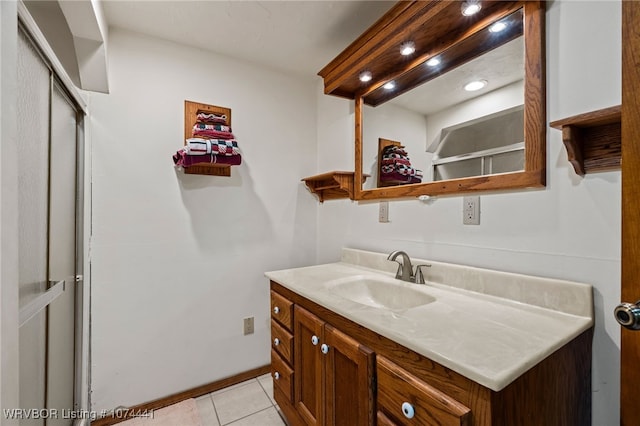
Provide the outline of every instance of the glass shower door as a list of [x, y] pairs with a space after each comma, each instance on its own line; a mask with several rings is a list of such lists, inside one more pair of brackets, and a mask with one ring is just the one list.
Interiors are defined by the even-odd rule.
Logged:
[[[46, 310], [29, 309], [44, 295], [48, 288], [48, 205], [49, 121], [50, 72], [26, 36], [20, 31], [18, 41], [18, 99], [17, 112], [18, 156], [16, 160], [19, 165], [18, 183], [19, 239], [18, 247], [20, 324], [19, 337], [20, 370], [19, 375], [20, 383], [19, 402], [22, 409], [33, 410], [45, 408], [46, 358]], [[45, 420], [29, 416], [21, 421], [21, 425], [43, 425]]]
[[16, 160], [19, 166], [18, 184], [19, 236], [19, 291], [20, 313], [19, 346], [20, 366], [19, 376], [20, 384], [19, 402], [22, 413], [20, 425], [61, 425], [70, 426], [74, 419], [74, 400], [76, 357], [76, 306], [81, 304], [76, 299], [76, 282], [78, 258], [76, 241], [81, 238], [81, 227], [77, 227], [78, 207], [78, 124], [80, 117], [76, 108], [37, 49], [22, 29], [19, 33], [18, 60], [18, 156]]
[[47, 342], [47, 382], [46, 407], [52, 409], [57, 409], [59, 416], [48, 419], [46, 425], [69, 425], [73, 422], [68, 413], [74, 406], [75, 327], [76, 265], [76, 145], [77, 112], [58, 85], [54, 83], [52, 93], [50, 162], [49, 265], [49, 279], [54, 282], [65, 280], [65, 291], [48, 306]]

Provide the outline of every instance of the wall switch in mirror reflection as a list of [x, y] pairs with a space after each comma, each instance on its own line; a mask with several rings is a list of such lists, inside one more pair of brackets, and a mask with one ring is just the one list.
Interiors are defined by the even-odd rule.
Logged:
[[468, 196], [463, 198], [463, 224], [468, 225], [480, 225], [480, 196]]
[[385, 223], [389, 222], [389, 202], [387, 201], [381, 201], [379, 204], [379, 222], [381, 223]]

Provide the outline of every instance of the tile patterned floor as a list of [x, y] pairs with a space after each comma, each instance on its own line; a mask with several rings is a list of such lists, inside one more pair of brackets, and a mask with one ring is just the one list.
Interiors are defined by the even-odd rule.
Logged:
[[228, 387], [196, 399], [199, 413], [203, 426], [281, 426], [286, 425], [279, 414], [279, 410], [273, 396], [273, 387], [270, 373], [262, 376]]

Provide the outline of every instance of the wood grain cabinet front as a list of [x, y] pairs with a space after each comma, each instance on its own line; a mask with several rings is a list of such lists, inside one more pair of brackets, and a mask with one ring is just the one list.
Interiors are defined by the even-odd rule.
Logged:
[[323, 378], [324, 370], [320, 351], [321, 343], [324, 339], [324, 322], [296, 304], [294, 311], [295, 318], [294, 327], [294, 374], [295, 372], [294, 401], [296, 409], [307, 425], [323, 425], [324, 420], [323, 399]]
[[330, 325], [325, 324], [325, 340], [328, 351], [325, 356], [325, 425], [348, 425], [361, 426], [374, 424], [375, 366], [375, 357], [373, 352], [368, 348]]
[[271, 343], [272, 347], [287, 363], [292, 364], [293, 360], [293, 335], [279, 325], [276, 321], [272, 320], [271, 323]]
[[272, 307], [279, 307], [278, 313], [272, 313], [272, 370], [274, 377], [274, 397], [291, 426], [317, 425], [372, 426], [410, 425], [431, 426], [482, 426], [505, 425], [583, 426], [591, 424], [590, 386], [592, 328], [559, 349], [500, 391], [494, 391], [444, 366], [297, 294], [272, 280]]
[[287, 330], [292, 331], [293, 307], [293, 303], [289, 300], [281, 295], [271, 290], [271, 317], [277, 321], [287, 329]]
[[274, 388], [277, 389], [283, 393], [289, 403], [293, 402], [293, 393], [294, 373], [290, 366], [273, 350], [271, 352], [271, 365]]
[[294, 392], [294, 372], [292, 367], [294, 346], [292, 330], [293, 318], [293, 302], [278, 293], [271, 291], [271, 373], [273, 381], [274, 391], [274, 396], [280, 405], [292, 404]]
[[372, 351], [296, 304], [294, 318], [294, 332], [295, 350], [294, 373], [295, 379], [294, 392], [295, 408], [307, 425], [325, 425], [366, 426], [374, 424], [373, 409], [373, 399], [374, 355]]
[[382, 419], [382, 424], [410, 425], [432, 425], [463, 426], [469, 424], [471, 410], [462, 404], [446, 394], [412, 375], [384, 357], [379, 356], [376, 361], [377, 367], [377, 387], [378, 419]]

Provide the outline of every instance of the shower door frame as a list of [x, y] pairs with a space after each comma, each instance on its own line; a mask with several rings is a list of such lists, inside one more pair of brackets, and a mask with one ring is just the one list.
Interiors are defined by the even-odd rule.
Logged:
[[[90, 375], [89, 371], [90, 345], [89, 311], [90, 303], [90, 290], [88, 248], [90, 225], [90, 184], [87, 185], [87, 153], [85, 127], [87, 109], [86, 102], [75, 87], [44, 36], [22, 2], [18, 2], [16, 19], [18, 31], [23, 31], [40, 54], [43, 61], [50, 71], [52, 93], [54, 84], [58, 86], [59, 91], [76, 112], [76, 141], [75, 152], [76, 156], [75, 185], [75, 273], [73, 282], [66, 284], [73, 286], [76, 292], [74, 303], [74, 348], [71, 355], [74, 356], [73, 407], [68, 407], [81, 414], [90, 414], [90, 395], [89, 391]], [[45, 405], [47, 400], [45, 394]], [[45, 381], [47, 376], [45, 371]]]

